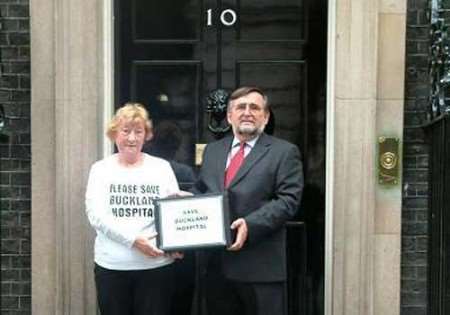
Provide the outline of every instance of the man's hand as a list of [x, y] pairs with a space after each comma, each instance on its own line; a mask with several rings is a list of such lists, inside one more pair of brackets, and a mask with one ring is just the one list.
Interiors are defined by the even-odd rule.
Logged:
[[245, 219], [241, 218], [240, 218], [236, 220], [231, 224], [231, 230], [237, 229], [236, 238], [234, 243], [229, 247], [228, 246], [228, 250], [233, 251], [237, 251], [241, 249], [247, 239], [248, 235], [248, 228]]
[[156, 237], [156, 233], [150, 237], [146, 236], [138, 236], [133, 244], [133, 246], [146, 255], [152, 257], [158, 257], [164, 255], [164, 252], [151, 244], [149, 240], [154, 238]]

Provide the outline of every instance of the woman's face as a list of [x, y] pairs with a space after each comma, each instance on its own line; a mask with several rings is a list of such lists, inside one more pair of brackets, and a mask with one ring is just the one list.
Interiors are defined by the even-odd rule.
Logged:
[[138, 121], [122, 120], [119, 124], [115, 140], [116, 145], [120, 154], [125, 155], [129, 158], [137, 157], [141, 151], [146, 137], [144, 122], [139, 120]]

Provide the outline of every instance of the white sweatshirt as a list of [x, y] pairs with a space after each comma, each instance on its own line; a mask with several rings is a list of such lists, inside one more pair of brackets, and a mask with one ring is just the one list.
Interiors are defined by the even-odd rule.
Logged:
[[[115, 270], [138, 270], [156, 268], [170, 263], [174, 260], [165, 256], [154, 258], [145, 255], [132, 246], [137, 236], [142, 235], [153, 236], [155, 232], [153, 199], [159, 199], [178, 192], [179, 188], [174, 173], [168, 162], [162, 159], [154, 157], [144, 153], [143, 163], [139, 166], [130, 168], [122, 166], [118, 163], [118, 156], [115, 154], [93, 164], [90, 171], [86, 194], [86, 212], [90, 222], [96, 231], [97, 235], [95, 242], [95, 262], [105, 268]], [[156, 245], [154, 237], [150, 242]]]

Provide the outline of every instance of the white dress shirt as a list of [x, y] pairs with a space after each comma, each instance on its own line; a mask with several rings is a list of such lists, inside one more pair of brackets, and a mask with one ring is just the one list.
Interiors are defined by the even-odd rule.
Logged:
[[[240, 145], [240, 141], [235, 137], [234, 136], [232, 143], [231, 149], [229, 153], [227, 158], [226, 169], [227, 169], [233, 156], [239, 151]], [[255, 145], [259, 137], [259, 135], [251, 140], [245, 142], [244, 151], [244, 158], [248, 156], [248, 155]]]

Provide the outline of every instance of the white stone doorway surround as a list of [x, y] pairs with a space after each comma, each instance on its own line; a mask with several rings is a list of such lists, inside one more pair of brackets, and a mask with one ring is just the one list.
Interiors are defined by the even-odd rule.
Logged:
[[[325, 315], [398, 315], [400, 311], [401, 185], [387, 189], [378, 185], [376, 174], [376, 140], [379, 135], [402, 138], [404, 85], [406, 0], [329, 0], [327, 131], [327, 164], [325, 306]], [[112, 104], [112, 0], [31, 0], [32, 108], [32, 314], [95, 314], [95, 294], [92, 271], [92, 233], [84, 214], [84, 192], [89, 165], [109, 149], [102, 136], [105, 117], [109, 117]]]

